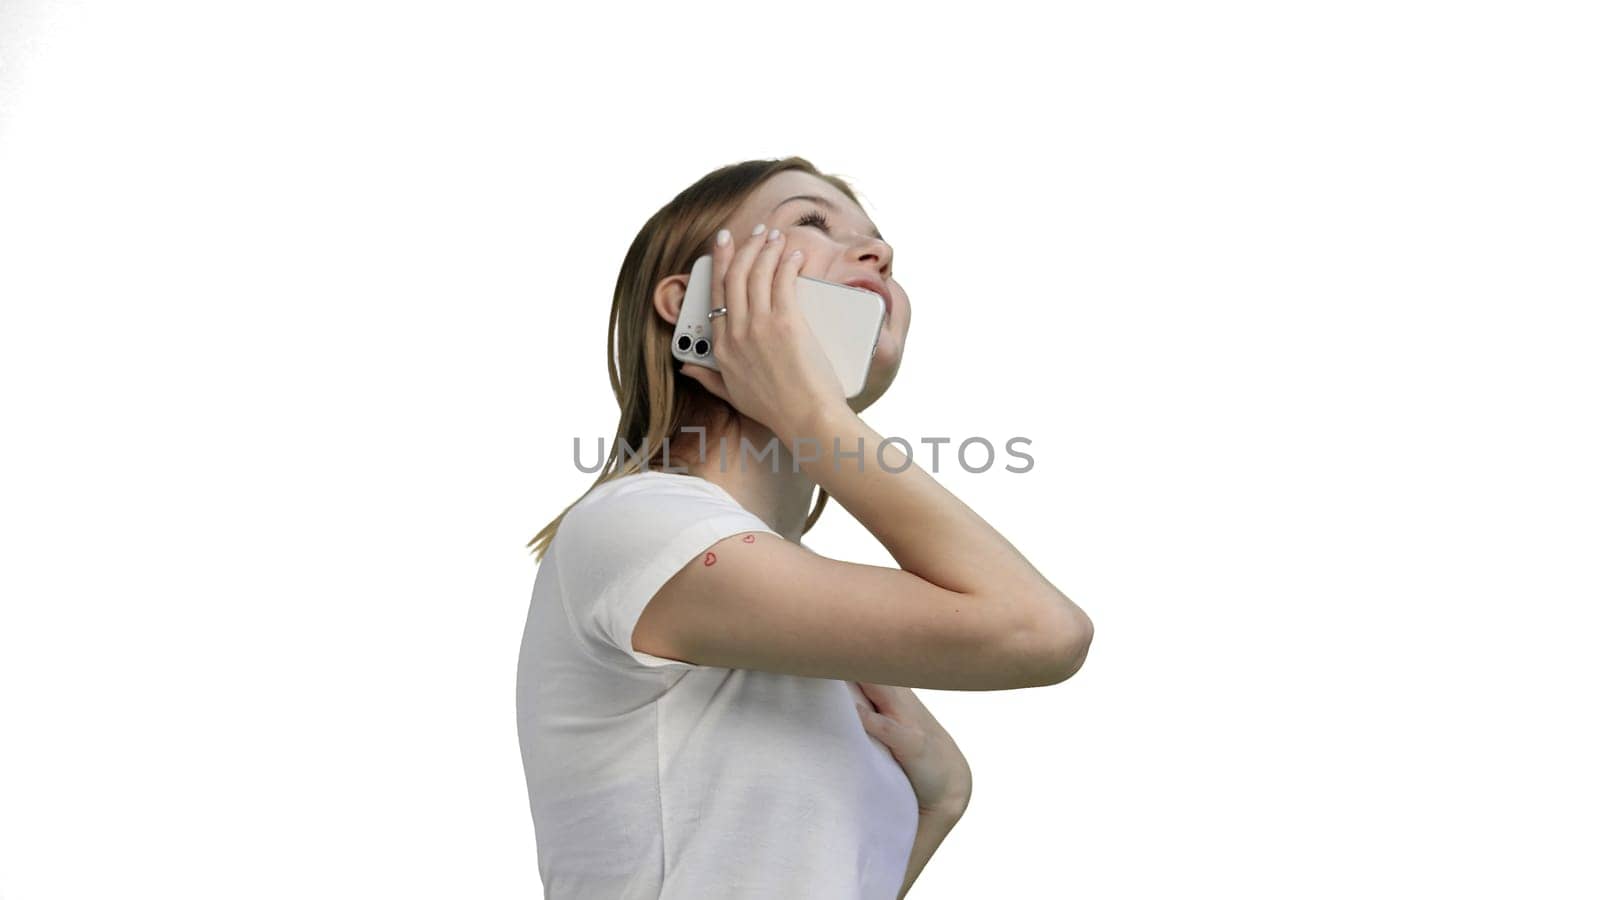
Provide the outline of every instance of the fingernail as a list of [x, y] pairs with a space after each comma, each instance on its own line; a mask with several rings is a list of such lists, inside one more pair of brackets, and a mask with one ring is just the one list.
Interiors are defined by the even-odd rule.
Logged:
[[768, 233], [767, 240], [773, 242], [779, 240], [781, 236], [781, 231], [776, 229], [775, 229]]
[[767, 227], [763, 224], [759, 224], [755, 226], [751, 236], [760, 235]]
[[724, 246], [728, 245], [731, 239], [731, 234], [729, 230], [725, 228], [719, 230], [716, 235], [716, 243], [720, 246]]

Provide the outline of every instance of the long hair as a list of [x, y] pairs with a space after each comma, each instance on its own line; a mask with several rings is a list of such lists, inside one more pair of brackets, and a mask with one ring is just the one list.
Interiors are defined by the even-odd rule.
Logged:
[[[716, 230], [756, 188], [776, 173], [797, 169], [827, 181], [859, 205], [859, 198], [842, 178], [821, 173], [805, 158], [792, 156], [781, 159], [744, 161], [715, 169], [681, 192], [645, 222], [624, 256], [614, 291], [607, 338], [609, 375], [621, 415], [611, 449], [594, 483], [529, 541], [536, 559], [541, 562], [566, 512], [597, 486], [622, 475], [639, 472], [645, 462], [662, 451], [664, 442], [685, 426], [723, 424], [733, 420], [735, 409], [678, 370], [670, 348], [673, 327], [657, 314], [652, 301], [660, 279], [688, 272], [697, 258], [711, 251]], [[801, 533], [811, 530], [829, 498], [819, 485], [817, 498]]]

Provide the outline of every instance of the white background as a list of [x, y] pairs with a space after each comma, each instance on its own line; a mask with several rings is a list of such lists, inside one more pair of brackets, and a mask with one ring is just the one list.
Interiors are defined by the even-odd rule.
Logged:
[[[853, 182], [891, 242], [916, 315], [898, 383], [864, 418], [884, 435], [1032, 439], [1033, 472], [967, 474], [942, 454], [938, 478], [988, 519], [1093, 617], [1098, 633], [1087, 667], [1063, 685], [1010, 693], [919, 692], [963, 747], [976, 773], [974, 802], [913, 889], [913, 897], [1591, 897], [1600, 891], [1596, 720], [1596, 328], [1600, 187], [1596, 30], [1573, 3], [1109, 3], [1058, 9], [983, 2], [951, 14], [867, 4], [600, 7], [469, 2], [6, 2], [0, 6], [0, 509], [0, 898], [539, 897], [534, 838], [515, 733], [514, 668], [535, 567], [523, 544], [592, 480], [571, 465], [571, 438], [613, 434], [604, 327], [622, 251], [648, 216], [707, 170], [741, 159], [799, 154]], [[889, 555], [834, 503], [807, 542], [828, 555], [888, 565]]]

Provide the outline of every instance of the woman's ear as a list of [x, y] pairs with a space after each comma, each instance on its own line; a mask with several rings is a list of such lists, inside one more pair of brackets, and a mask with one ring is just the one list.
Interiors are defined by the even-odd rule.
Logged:
[[653, 294], [653, 305], [657, 313], [670, 324], [675, 326], [680, 312], [682, 302], [686, 294], [688, 274], [675, 274], [664, 278], [658, 283]]

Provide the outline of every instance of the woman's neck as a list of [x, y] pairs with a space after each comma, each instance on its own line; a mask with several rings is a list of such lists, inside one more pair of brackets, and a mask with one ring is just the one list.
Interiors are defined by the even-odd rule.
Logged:
[[744, 507], [787, 540], [798, 542], [811, 509], [816, 483], [795, 465], [793, 453], [764, 425], [741, 414], [733, 417], [720, 427], [706, 426], [703, 455], [698, 432], [681, 432], [673, 438], [670, 449], [676, 467], [682, 467], [683, 473], [703, 478], [720, 486]]

